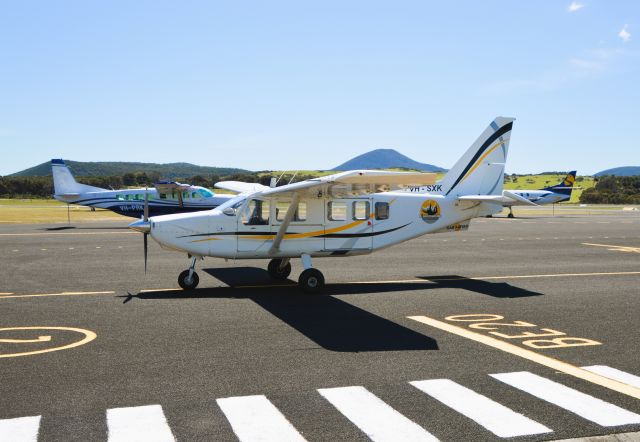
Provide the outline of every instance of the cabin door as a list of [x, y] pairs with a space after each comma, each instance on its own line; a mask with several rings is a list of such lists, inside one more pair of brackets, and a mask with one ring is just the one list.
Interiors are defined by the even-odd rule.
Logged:
[[[300, 199], [297, 210], [287, 229], [286, 233], [279, 247], [280, 252], [286, 254], [292, 254], [298, 256], [303, 253], [311, 254], [323, 250], [324, 246], [324, 228], [323, 224], [324, 218], [324, 200], [320, 198]], [[291, 203], [291, 198], [280, 197], [273, 200], [271, 231], [274, 237], [278, 232]]]
[[372, 198], [349, 198], [347, 199], [327, 199], [325, 210], [326, 214], [325, 221], [325, 249], [333, 251], [337, 253], [353, 250], [354, 252], [368, 250], [372, 248], [373, 237], [372, 210]]

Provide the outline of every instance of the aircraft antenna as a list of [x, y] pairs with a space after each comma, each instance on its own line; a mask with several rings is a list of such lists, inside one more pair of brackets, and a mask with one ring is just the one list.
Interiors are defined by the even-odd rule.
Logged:
[[280, 176], [276, 181], [275, 186], [274, 184], [274, 188], [277, 184], [282, 178], [286, 172], [287, 171], [283, 171], [283, 172]]

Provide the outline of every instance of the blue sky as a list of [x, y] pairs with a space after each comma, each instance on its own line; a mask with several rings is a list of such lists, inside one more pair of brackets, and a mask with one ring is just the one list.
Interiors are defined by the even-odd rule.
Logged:
[[507, 171], [520, 173], [575, 169], [586, 174], [621, 165], [640, 165], [640, 1], [396, 1], [248, 2], [176, 1], [60, 1], [1, 2], [0, 8], [0, 149], [3, 153], [0, 174], [9, 174], [56, 157], [81, 161], [110, 161], [191, 162], [199, 165], [240, 167], [250, 169], [327, 169], [374, 148], [393, 148], [419, 161], [450, 167], [496, 114], [516, 117]]

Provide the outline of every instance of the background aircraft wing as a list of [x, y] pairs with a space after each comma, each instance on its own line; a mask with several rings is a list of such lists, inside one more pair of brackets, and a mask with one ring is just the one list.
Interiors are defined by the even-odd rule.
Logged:
[[437, 174], [431, 173], [407, 172], [379, 171], [374, 170], [354, 170], [307, 180], [274, 188], [268, 188], [259, 194], [266, 196], [275, 194], [296, 193], [315, 193], [320, 192], [329, 193], [335, 197], [357, 196], [358, 195], [402, 189], [411, 186], [422, 186], [435, 184]]
[[269, 187], [262, 185], [258, 183], [250, 183], [235, 181], [222, 181], [214, 184], [214, 187], [235, 192], [240, 194], [249, 193], [254, 193], [263, 191], [269, 189]]

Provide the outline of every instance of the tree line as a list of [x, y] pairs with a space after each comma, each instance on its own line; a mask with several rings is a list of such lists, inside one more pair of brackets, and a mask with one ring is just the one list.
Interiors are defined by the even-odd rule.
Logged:
[[616, 177], [618, 176], [602, 176], [595, 179], [596, 183], [593, 188], [585, 189], [581, 195], [580, 202], [587, 204], [640, 204], [640, 176]]
[[[596, 179], [595, 187], [584, 190], [580, 198], [580, 203], [593, 204], [640, 204], [640, 176], [623, 177], [609, 176], [604, 176]], [[26, 177], [6, 176], [0, 178], [0, 198], [49, 198], [54, 194], [52, 176]], [[109, 189], [121, 189], [129, 187], [153, 187], [156, 182], [160, 180], [160, 174], [152, 172], [137, 172], [135, 173], [126, 173], [120, 176], [93, 176], [77, 177], [77, 181], [91, 186]], [[175, 180], [182, 182], [213, 189], [215, 183], [221, 181], [239, 181], [257, 183], [269, 185], [272, 175], [263, 172], [259, 173], [237, 173], [226, 175], [198, 175]], [[292, 179], [296, 182], [315, 177], [314, 175], [300, 175], [286, 174], [281, 177], [277, 185], [288, 184]]]

